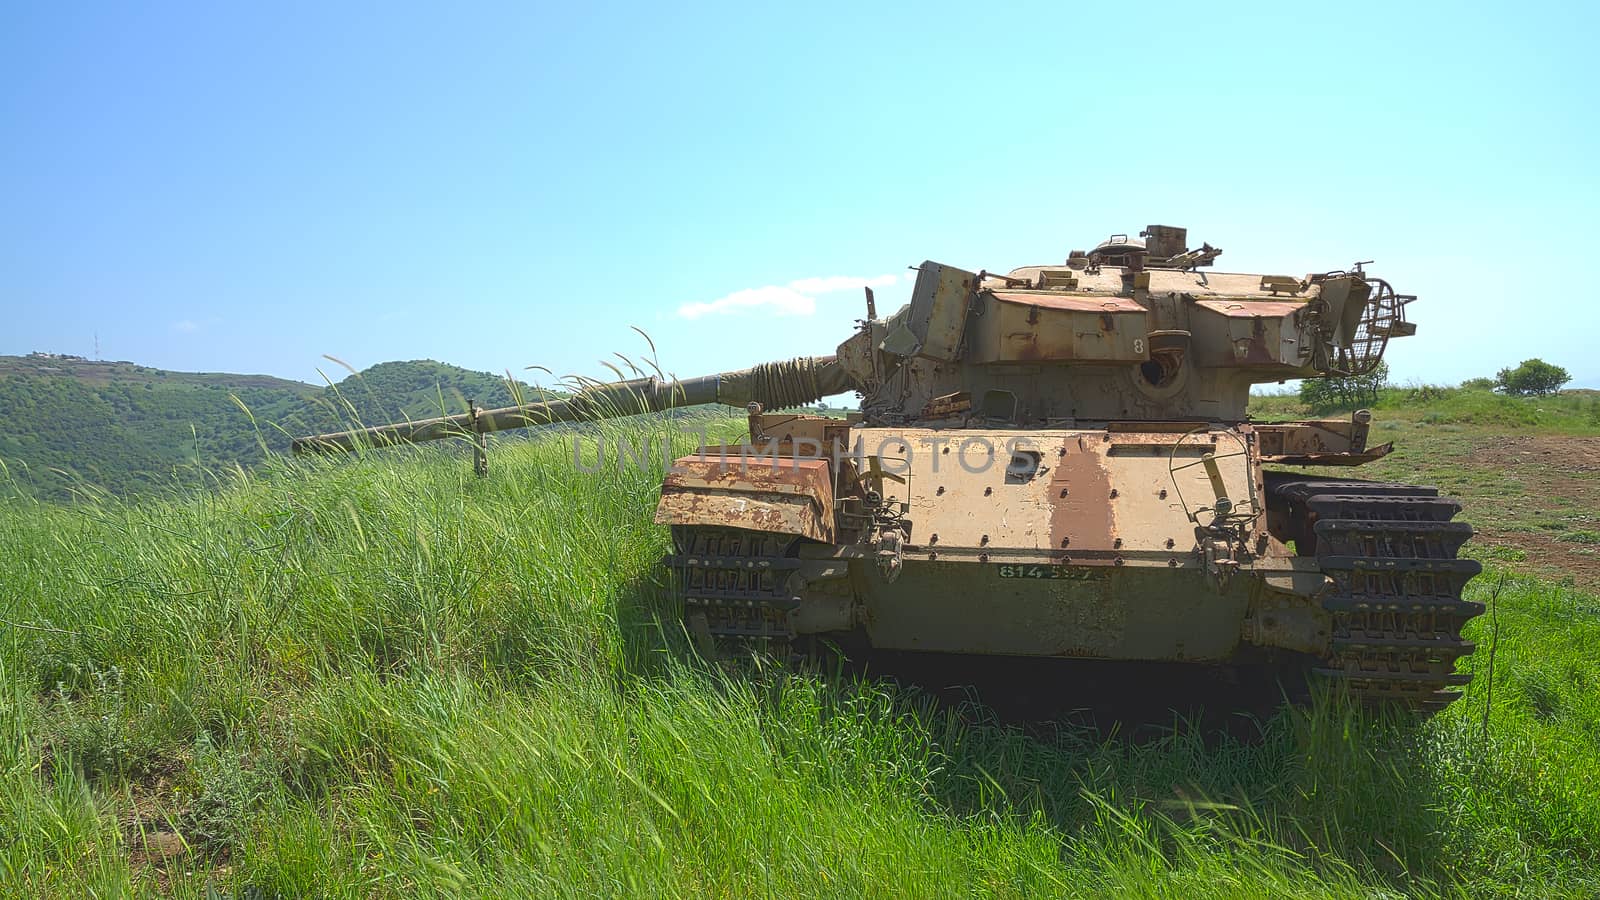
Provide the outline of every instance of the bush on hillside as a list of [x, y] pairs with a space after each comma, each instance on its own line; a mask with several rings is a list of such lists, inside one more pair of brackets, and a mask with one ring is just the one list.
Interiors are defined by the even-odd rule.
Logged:
[[1513, 396], [1539, 396], [1558, 393], [1563, 385], [1570, 381], [1570, 375], [1564, 368], [1547, 363], [1537, 358], [1523, 361], [1516, 369], [1507, 368], [1500, 370], [1496, 377], [1496, 389]]
[[1407, 402], [1420, 403], [1427, 403], [1439, 401], [1448, 397], [1452, 389], [1446, 386], [1422, 384], [1417, 384], [1408, 389], [1405, 395]]
[[1367, 375], [1353, 376], [1336, 376], [1306, 379], [1300, 384], [1300, 400], [1314, 412], [1328, 412], [1353, 409], [1360, 406], [1373, 404], [1377, 402], [1380, 389], [1386, 385], [1389, 372], [1387, 364], [1381, 362]]

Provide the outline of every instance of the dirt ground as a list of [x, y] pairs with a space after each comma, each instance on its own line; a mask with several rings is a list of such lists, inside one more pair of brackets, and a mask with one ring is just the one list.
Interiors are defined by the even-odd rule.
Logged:
[[[1518, 569], [1537, 573], [1570, 575], [1574, 582], [1589, 588], [1600, 588], [1600, 437], [1543, 435], [1526, 437], [1500, 437], [1472, 451], [1462, 462], [1489, 477], [1499, 479], [1501, 490], [1479, 497], [1460, 490], [1466, 509], [1463, 515], [1478, 531], [1476, 542], [1492, 548], [1491, 556]], [[1503, 490], [1514, 485], [1517, 491]]]
[[1543, 435], [1530, 437], [1507, 437], [1474, 453], [1472, 457], [1482, 465], [1494, 467], [1530, 465], [1547, 466], [1560, 473], [1591, 478], [1600, 471], [1600, 437]]

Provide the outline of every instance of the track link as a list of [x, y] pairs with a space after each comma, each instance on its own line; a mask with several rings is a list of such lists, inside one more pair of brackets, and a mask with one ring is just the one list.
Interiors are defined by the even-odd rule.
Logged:
[[686, 627], [710, 657], [736, 657], [766, 654], [787, 659], [795, 634], [791, 614], [800, 601], [788, 591], [789, 575], [801, 562], [787, 555], [794, 537], [739, 529], [675, 525], [673, 535], [676, 552], [666, 560], [674, 572], [683, 605]]
[[1268, 502], [1286, 515], [1284, 521], [1301, 554], [1314, 556], [1333, 583], [1322, 602], [1334, 621], [1329, 653], [1315, 673], [1344, 683], [1351, 695], [1371, 704], [1395, 703], [1427, 712], [1442, 709], [1461, 695], [1451, 688], [1467, 684], [1472, 676], [1455, 672], [1455, 661], [1473, 651], [1474, 645], [1460, 636], [1463, 625], [1484, 610], [1483, 604], [1462, 600], [1462, 590], [1482, 569], [1477, 561], [1457, 558], [1462, 544], [1474, 534], [1470, 525], [1452, 521], [1461, 504], [1426, 486], [1318, 478], [1269, 472]]

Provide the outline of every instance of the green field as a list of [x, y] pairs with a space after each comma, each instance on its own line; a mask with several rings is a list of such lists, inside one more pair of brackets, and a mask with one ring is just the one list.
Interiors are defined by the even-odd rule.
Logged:
[[[559, 438], [499, 445], [487, 481], [449, 452], [270, 465], [195, 497], [50, 506], [11, 488], [0, 517], [0, 890], [14, 897], [156, 894], [179, 896], [1124, 896], [1195, 897], [1596, 896], [1600, 885], [1600, 603], [1582, 572], [1513, 553], [1517, 533], [1583, 550], [1596, 506], [1566, 507], [1542, 495], [1538, 462], [1513, 486], [1492, 439], [1582, 443], [1600, 432], [1592, 397], [1560, 398], [1559, 415], [1444, 393], [1380, 405], [1380, 439], [1401, 438], [1407, 448], [1381, 464], [1380, 477], [1437, 476], [1469, 501], [1468, 520], [1510, 507], [1475, 551], [1490, 567], [1469, 592], [1496, 610], [1473, 623], [1475, 679], [1463, 701], [1420, 725], [1346, 709], [1330, 698], [1261, 718], [1240, 738], [1182, 722], [1141, 740], [1087, 727], [1002, 724], [978, 706], [940, 703], [914, 687], [815, 674], [725, 674], [688, 653], [656, 570], [667, 535], [650, 521], [659, 473], [634, 470], [597, 477], [575, 471]], [[605, 425], [610, 436], [671, 427], [656, 420]], [[1568, 481], [1593, 492], [1595, 476], [1577, 472]]]

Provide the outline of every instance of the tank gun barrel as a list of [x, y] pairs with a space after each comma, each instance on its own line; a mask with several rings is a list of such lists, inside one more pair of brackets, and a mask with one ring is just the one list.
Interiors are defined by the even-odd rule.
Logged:
[[296, 455], [320, 452], [350, 452], [359, 448], [421, 442], [565, 422], [596, 420], [712, 403], [741, 407], [755, 401], [770, 409], [805, 405], [830, 395], [856, 388], [835, 357], [803, 357], [757, 365], [752, 368], [679, 380], [648, 377], [590, 386], [566, 398], [525, 403], [521, 405], [297, 438], [292, 441], [291, 449]]

